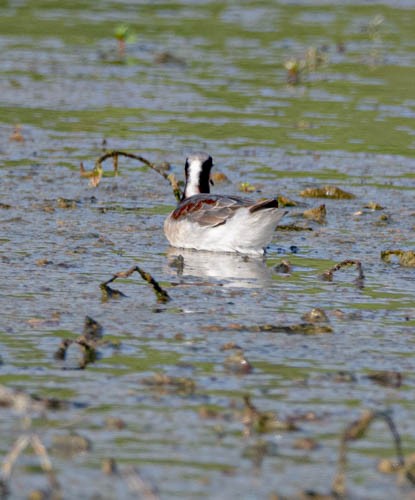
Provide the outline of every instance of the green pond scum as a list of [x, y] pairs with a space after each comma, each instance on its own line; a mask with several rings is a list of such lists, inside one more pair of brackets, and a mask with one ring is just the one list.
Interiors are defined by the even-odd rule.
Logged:
[[[413, 499], [415, 470], [415, 364], [414, 341], [415, 311], [414, 247], [415, 211], [415, 4], [410, 1], [246, 0], [242, 2], [179, 0], [154, 2], [126, 0], [2, 0], [0, 8], [0, 498], [288, 499], [307, 498]], [[213, 156], [212, 193], [277, 200], [288, 211], [275, 231], [264, 258], [169, 248], [162, 224], [182, 195], [185, 157], [192, 151], [204, 151]]]

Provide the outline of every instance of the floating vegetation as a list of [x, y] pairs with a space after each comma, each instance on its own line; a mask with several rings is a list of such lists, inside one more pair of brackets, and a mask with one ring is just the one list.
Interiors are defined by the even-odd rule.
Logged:
[[20, 125], [15, 125], [11, 134], [9, 137], [10, 142], [11, 141], [19, 142], [23, 142], [26, 140], [25, 139], [22, 133], [22, 126]]
[[278, 264], [273, 267], [273, 271], [276, 273], [283, 274], [291, 274], [292, 270], [292, 268], [291, 263], [287, 260], [284, 259]]
[[20, 413], [22, 412], [35, 411], [43, 412], [48, 409], [63, 409], [68, 406], [65, 401], [54, 398], [43, 398], [36, 395], [29, 395], [24, 392], [11, 389], [3, 385], [0, 385], [0, 407], [9, 407]]
[[277, 231], [290, 231], [294, 232], [307, 231], [313, 231], [313, 228], [312, 228], [308, 226], [300, 226], [293, 223], [292, 224], [284, 225], [278, 225], [276, 228]]
[[385, 208], [379, 204], [375, 202], [370, 202], [363, 207], [369, 209], [373, 211], [383, 210]]
[[120, 296], [121, 292], [116, 291], [107, 286], [114, 281], [119, 278], [127, 278], [135, 272], [139, 273], [143, 280], [151, 285], [155, 293], [158, 302], [165, 303], [169, 301], [170, 297], [166, 291], [162, 289], [158, 283], [151, 275], [151, 274], [143, 270], [137, 265], [131, 268], [127, 271], [123, 272], [122, 271], [115, 274], [108, 280], [100, 285], [101, 290], [107, 298], [116, 296]]
[[303, 212], [303, 217], [314, 221], [321, 224], [325, 222], [327, 213], [326, 207], [323, 203], [322, 205], [307, 210]]
[[291, 207], [296, 206], [299, 204], [297, 202], [282, 195], [277, 196], [278, 206], [282, 208], [285, 207]]
[[229, 183], [230, 182], [228, 178], [224, 173], [220, 172], [212, 172], [210, 177], [211, 181], [215, 184], [225, 183]]
[[250, 325], [232, 324], [225, 326], [219, 326], [211, 325], [203, 329], [207, 331], [246, 331], [256, 333], [262, 332], [294, 334], [313, 335], [333, 333], [333, 329], [329, 325], [305, 322], [291, 325], [266, 324], [256, 325]]
[[381, 252], [381, 258], [384, 262], [389, 263], [394, 263], [394, 257], [397, 257], [398, 262], [401, 266], [408, 267], [415, 267], [415, 251], [406, 251], [397, 249], [395, 250], [387, 250]]
[[250, 363], [246, 358], [242, 349], [237, 349], [237, 352], [233, 353], [224, 360], [224, 366], [226, 370], [232, 373], [240, 375], [245, 375], [253, 372], [253, 368]]
[[367, 375], [367, 378], [376, 383], [383, 386], [388, 387], [399, 388], [402, 384], [402, 375], [400, 372], [390, 371], [377, 371]]
[[361, 262], [357, 260], [351, 259], [347, 259], [342, 261], [323, 273], [321, 276], [323, 280], [328, 281], [333, 281], [333, 277], [335, 272], [339, 271], [341, 269], [352, 266], [356, 267], [358, 274], [357, 280], [358, 284], [362, 284], [365, 277], [363, 272], [363, 268]]
[[310, 187], [300, 192], [300, 195], [304, 197], [317, 198], [340, 199], [351, 199], [356, 198], [354, 194], [347, 192], [336, 186], [332, 185], [325, 185], [320, 187]]
[[78, 207], [80, 203], [78, 200], [70, 199], [59, 197], [56, 201], [57, 207], [63, 209], [74, 209]]
[[185, 60], [181, 58], [176, 56], [170, 52], [168, 51], [163, 51], [156, 54], [155, 53], [154, 62], [157, 64], [171, 64], [181, 66], [186, 66], [186, 62]]
[[79, 434], [74, 432], [68, 434], [58, 435], [54, 435], [52, 439], [52, 451], [53, 453], [62, 457], [70, 458], [80, 454], [86, 453], [92, 449], [92, 444], [90, 440]]
[[92, 171], [88, 172], [85, 169], [82, 162], [80, 164], [80, 173], [81, 177], [90, 179], [90, 185], [93, 187], [97, 187], [101, 180], [103, 173], [103, 168], [102, 163], [109, 158], [113, 158], [113, 165], [114, 175], [118, 175], [118, 158], [121, 156], [136, 160], [148, 166], [159, 174], [170, 183], [175, 197], [177, 201], [180, 201], [182, 193], [179, 183], [173, 173], [167, 175], [167, 170], [165, 162], [160, 165], [154, 164], [142, 156], [122, 151], [115, 150], [111, 151], [108, 151], [103, 154], [96, 160], [95, 165]]
[[261, 434], [279, 431], [293, 431], [298, 429], [294, 422], [289, 419], [284, 421], [277, 418], [277, 416], [272, 412], [258, 410], [256, 406], [252, 403], [249, 394], [244, 397], [244, 408], [242, 414], [242, 421], [245, 427], [244, 432], [244, 436], [249, 436], [255, 433]]
[[168, 392], [169, 391], [175, 392], [180, 394], [189, 395], [194, 393], [196, 388], [196, 384], [194, 380], [190, 378], [182, 377], [173, 377], [168, 375], [164, 373], [157, 373], [150, 377], [147, 377], [142, 380], [143, 384], [151, 387], [160, 388]]
[[248, 182], [241, 182], [239, 185], [239, 190], [242, 192], [246, 193], [250, 193], [258, 191], [258, 188]]
[[312, 438], [306, 437], [302, 437], [304, 438], [299, 438], [294, 441], [293, 447], [296, 449], [308, 451], [312, 451], [318, 448], [319, 446], [316, 440]]
[[61, 361], [67, 361], [68, 353], [71, 347], [72, 346], [78, 348], [79, 355], [76, 360], [76, 361], [64, 364], [64, 368], [69, 369], [84, 369], [89, 364], [95, 361], [97, 357], [97, 348], [100, 344], [103, 329], [101, 325], [90, 317], [86, 316], [84, 327], [83, 334], [75, 339], [63, 339], [58, 349], [54, 355], [54, 359]]
[[260, 467], [264, 459], [268, 456], [274, 457], [278, 455], [278, 445], [273, 441], [267, 441], [260, 439], [254, 443], [249, 445], [244, 448], [242, 455], [244, 457], [250, 459], [255, 467]]
[[319, 48], [313, 47], [309, 47], [303, 56], [297, 57], [291, 57], [284, 62], [284, 67], [287, 73], [286, 78], [288, 84], [293, 86], [298, 85], [303, 82], [303, 75], [307, 73], [311, 73], [315, 71], [320, 67], [328, 63], [328, 56], [326, 52], [326, 47]]
[[309, 323], [318, 323], [322, 322], [326, 323], [330, 321], [327, 315], [323, 309], [319, 308], [313, 308], [302, 316], [302, 319]]

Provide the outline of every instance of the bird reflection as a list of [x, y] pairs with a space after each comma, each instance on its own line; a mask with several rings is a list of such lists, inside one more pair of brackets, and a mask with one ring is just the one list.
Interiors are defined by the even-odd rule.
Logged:
[[211, 278], [223, 281], [223, 286], [238, 287], [246, 287], [250, 288], [261, 287], [271, 281], [271, 270], [266, 266], [265, 259], [233, 253], [210, 252], [181, 249], [170, 247], [167, 252], [168, 262], [170, 269], [174, 270], [178, 277], [193, 277], [207, 279]]

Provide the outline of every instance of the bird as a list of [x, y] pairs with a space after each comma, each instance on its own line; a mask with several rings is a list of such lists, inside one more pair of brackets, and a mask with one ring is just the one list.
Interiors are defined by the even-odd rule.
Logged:
[[190, 154], [186, 159], [185, 166], [185, 187], [180, 201], [177, 206], [164, 221], [164, 234], [172, 247], [219, 252], [234, 252], [256, 256], [264, 255], [267, 245], [271, 242], [274, 230], [280, 220], [287, 212], [279, 208], [277, 199], [268, 199], [257, 201], [244, 197], [215, 194], [210, 194], [211, 174], [213, 159], [209, 154], [200, 152]]

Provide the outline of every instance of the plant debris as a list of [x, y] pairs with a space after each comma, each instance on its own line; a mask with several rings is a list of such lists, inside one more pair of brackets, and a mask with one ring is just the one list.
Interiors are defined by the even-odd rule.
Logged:
[[383, 210], [385, 208], [379, 204], [375, 202], [370, 202], [363, 207], [369, 209], [373, 211]]
[[294, 448], [297, 449], [301, 450], [310, 451], [317, 449], [319, 445], [313, 438], [302, 437], [304, 438], [300, 438], [296, 439], [293, 445]]
[[88, 452], [92, 449], [92, 444], [90, 440], [76, 433], [72, 432], [73, 433], [62, 435], [54, 435], [52, 439], [52, 452], [57, 455], [70, 458], [80, 454]]
[[102, 338], [102, 326], [97, 322], [88, 316], [86, 315], [83, 334], [75, 339], [63, 339], [57, 351], [55, 352], [54, 357], [57, 360], [65, 361], [67, 357], [69, 348], [76, 345], [79, 349], [80, 356], [73, 365], [66, 365], [64, 368], [83, 369], [90, 363], [94, 362], [97, 357], [97, 348], [99, 345]]
[[173, 377], [163, 373], [155, 373], [153, 376], [144, 378], [142, 381], [145, 385], [152, 387], [159, 388], [169, 391], [175, 392], [180, 394], [189, 395], [193, 394], [196, 388], [196, 384], [194, 380], [190, 378], [182, 377]]
[[351, 193], [345, 191], [336, 186], [332, 185], [327, 185], [320, 187], [310, 187], [300, 192], [300, 195], [304, 197], [318, 198], [339, 199], [351, 199], [355, 198], [355, 195]]
[[256, 333], [261, 332], [280, 333], [293, 334], [314, 335], [332, 333], [333, 329], [329, 325], [323, 324], [318, 324], [307, 322], [297, 323], [299, 324], [287, 325], [270, 324], [250, 325], [243, 325], [238, 323], [234, 323], [224, 326], [217, 326], [213, 325], [203, 328], [206, 331], [246, 331]]
[[23, 413], [29, 411], [43, 411], [47, 409], [63, 409], [68, 406], [65, 401], [54, 398], [43, 398], [37, 395], [29, 395], [24, 392], [11, 389], [3, 385], [0, 385], [0, 407], [9, 407], [20, 413]]
[[226, 370], [232, 373], [240, 375], [245, 375], [250, 373], [253, 371], [253, 367], [246, 358], [242, 349], [241, 349], [227, 357], [224, 361], [224, 366]]
[[292, 270], [292, 268], [291, 263], [287, 260], [283, 259], [281, 262], [273, 267], [273, 271], [276, 273], [285, 274], [291, 274]]
[[250, 459], [255, 467], [260, 467], [265, 457], [270, 456], [278, 456], [278, 446], [275, 442], [271, 441], [267, 441], [260, 439], [254, 443], [246, 446], [242, 454], [243, 457]]
[[10, 142], [11, 141], [19, 142], [23, 142], [26, 140], [25, 139], [22, 133], [22, 126], [20, 125], [15, 125], [11, 134], [9, 137]]
[[239, 190], [245, 193], [250, 193], [259, 191], [258, 190], [258, 188], [248, 182], [241, 182], [239, 185]]
[[278, 225], [276, 228], [276, 230], [281, 231], [291, 231], [295, 232], [304, 231], [313, 231], [313, 228], [308, 226], [300, 226], [293, 223], [292, 224], [284, 225]]
[[390, 387], [397, 388], [401, 387], [402, 383], [402, 375], [400, 372], [390, 371], [378, 371], [367, 375], [367, 378], [376, 383], [380, 385]]
[[393, 258], [395, 255], [398, 259], [398, 263], [402, 266], [407, 267], [415, 267], [415, 251], [406, 251], [398, 249], [396, 250], [387, 250], [381, 252], [381, 258], [384, 262], [388, 263], [392, 263], [394, 259]]
[[294, 422], [289, 419], [285, 421], [280, 420], [273, 412], [263, 411], [259, 411], [253, 404], [249, 395], [245, 395], [244, 398], [244, 407], [242, 415], [242, 421], [245, 427], [244, 432], [244, 436], [250, 436], [253, 432], [261, 434], [278, 431], [294, 431], [299, 429]]
[[404, 466], [404, 461], [401, 444], [401, 439], [394, 422], [389, 413], [381, 411], [366, 410], [362, 414], [359, 419], [349, 424], [346, 428], [341, 439], [338, 461], [338, 469], [332, 484], [332, 493], [341, 497], [344, 497], [346, 493], [345, 476], [347, 461], [347, 447], [349, 442], [357, 440], [363, 437], [374, 420], [384, 420], [388, 427], [393, 439], [398, 463], [400, 466]]
[[228, 178], [223, 172], [219, 172], [215, 171], [216, 172], [211, 173], [211, 181], [215, 184], [225, 183], [229, 183], [230, 182]]
[[307, 210], [303, 212], [303, 217], [314, 221], [321, 224], [321, 223], [325, 222], [327, 213], [326, 207], [323, 203], [322, 205]]
[[74, 209], [78, 207], [80, 203], [78, 200], [63, 198], [64, 197], [60, 197], [56, 199], [57, 206], [58, 208], [65, 209]]
[[102, 163], [109, 158], [113, 158], [113, 165], [114, 175], [118, 175], [118, 158], [121, 156], [136, 160], [146, 165], [161, 175], [165, 180], [169, 181], [173, 191], [173, 193], [177, 201], [180, 201], [182, 193], [179, 183], [173, 173], [167, 174], [165, 161], [160, 165], [154, 164], [142, 156], [118, 150], [111, 151], [108, 151], [103, 154], [96, 160], [94, 168], [91, 172], [87, 172], [84, 167], [82, 161], [80, 165], [80, 173], [81, 177], [88, 178], [90, 179], [90, 185], [95, 188], [100, 183], [103, 173], [103, 168]]
[[328, 281], [333, 281], [333, 277], [334, 273], [341, 269], [346, 267], [355, 266], [358, 272], [357, 282], [362, 283], [365, 277], [363, 272], [363, 268], [361, 262], [357, 260], [351, 259], [347, 259], [342, 261], [323, 273], [321, 276], [323, 280]]
[[56, 475], [53, 469], [51, 461], [44, 445], [38, 435], [33, 434], [22, 434], [16, 441], [4, 459], [1, 469], [0, 484], [0, 492], [1, 498], [6, 498], [10, 493], [10, 488], [9, 484], [13, 468], [19, 457], [30, 445], [38, 458], [41, 468], [48, 478], [49, 486], [45, 494], [46, 498], [60, 499], [62, 496], [61, 488]]
[[168, 51], [165, 51], [155, 54], [154, 61], [157, 64], [172, 64], [180, 66], [186, 66], [186, 61], [183, 59], [176, 56], [170, 52]]
[[293, 207], [298, 205], [299, 204], [295, 201], [289, 198], [282, 195], [278, 195], [277, 199], [278, 203], [278, 206], [282, 208], [287, 207]]
[[305, 313], [302, 317], [303, 320], [309, 323], [316, 323], [325, 322], [325, 323], [329, 322], [328, 316], [327, 315], [323, 309], [319, 308], [314, 308], [309, 311], [309, 312]]
[[151, 285], [155, 293], [158, 302], [165, 303], [169, 301], [170, 297], [166, 291], [162, 289], [158, 282], [147, 272], [143, 270], [138, 266], [133, 266], [128, 270], [119, 272], [115, 274], [108, 280], [100, 285], [102, 292], [106, 294], [107, 297], [114, 296], [114, 292], [120, 294], [121, 292], [113, 291], [108, 285], [114, 281], [119, 278], [127, 278], [135, 272], [139, 273], [143, 280]]

